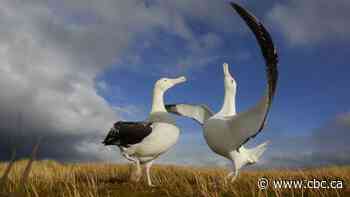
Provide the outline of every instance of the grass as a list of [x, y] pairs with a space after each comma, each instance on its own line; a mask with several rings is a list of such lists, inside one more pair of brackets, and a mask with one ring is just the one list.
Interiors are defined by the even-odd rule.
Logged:
[[[129, 182], [129, 175], [132, 169], [132, 165], [126, 165], [95, 163], [67, 164], [63, 164], [53, 161], [34, 161], [32, 165], [31, 171], [24, 184], [20, 185], [23, 180], [23, 174], [28, 163], [28, 159], [15, 162], [7, 180], [0, 192], [0, 196], [47, 196], [54, 197], [58, 196], [75, 197], [88, 197], [109, 196], [126, 197], [177, 196], [181, 197], [190, 196], [207, 197], [252, 196], [256, 197], [263, 196], [306, 196], [310, 197], [327, 196], [350, 196], [350, 187], [346, 184], [350, 182], [350, 167], [331, 167], [314, 169], [296, 170], [280, 170], [246, 171], [241, 173], [234, 183], [226, 183], [224, 180], [227, 171], [223, 169], [173, 166], [156, 165], [152, 167], [151, 174], [153, 182], [158, 187], [152, 188], [148, 187], [144, 176], [140, 183]], [[322, 180], [340, 180], [344, 181], [344, 189], [274, 189], [271, 187], [265, 190], [259, 190], [257, 187], [257, 180], [262, 177], [265, 177], [270, 180], [284, 179], [289, 180], [311, 180], [315, 179]], [[4, 173], [9, 163], [0, 163], [0, 176]]]

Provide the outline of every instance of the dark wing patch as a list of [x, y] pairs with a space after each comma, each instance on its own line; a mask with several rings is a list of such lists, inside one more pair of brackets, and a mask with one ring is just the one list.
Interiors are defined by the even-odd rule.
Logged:
[[124, 147], [128, 147], [131, 145], [139, 143], [152, 132], [151, 122], [128, 122], [120, 121], [116, 123], [115, 123], [113, 128], [111, 129], [103, 142], [103, 144], [108, 145], [115, 145]]
[[278, 72], [277, 68], [278, 60], [277, 50], [274, 46], [272, 39], [268, 31], [263, 25], [253, 14], [249, 13], [246, 9], [235, 3], [230, 2], [231, 5], [242, 18], [249, 27], [254, 34], [258, 42], [263, 56], [265, 60], [266, 66], [266, 71], [268, 82], [268, 92], [267, 109], [264, 118], [258, 131], [253, 137], [257, 135], [257, 133], [261, 131], [264, 127], [267, 116], [276, 90], [278, 78]]

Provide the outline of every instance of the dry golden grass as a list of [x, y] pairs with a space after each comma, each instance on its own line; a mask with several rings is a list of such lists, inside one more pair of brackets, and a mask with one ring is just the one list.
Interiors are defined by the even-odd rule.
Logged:
[[[158, 186], [154, 188], [147, 187], [144, 177], [140, 183], [134, 183], [129, 181], [129, 174], [132, 169], [131, 165], [101, 164], [62, 164], [52, 161], [34, 161], [31, 172], [25, 185], [20, 187], [21, 176], [28, 161], [21, 160], [15, 163], [5, 187], [0, 192], [0, 196], [31, 196], [35, 197], [39, 196], [52, 197], [60, 196], [73, 197], [87, 197], [110, 196], [124, 197], [171, 196], [177, 196], [181, 197], [188, 196], [218, 197], [239, 196], [252, 196], [256, 197], [263, 196], [306, 196], [310, 197], [327, 196], [350, 196], [350, 189], [347, 183], [350, 183], [350, 167], [334, 167], [314, 169], [298, 170], [275, 170], [253, 171], [242, 172], [234, 183], [225, 183], [224, 178], [227, 172], [223, 169], [201, 168], [170, 166], [163, 166], [155, 165], [152, 169], [152, 182]], [[257, 180], [262, 177], [265, 177], [271, 180], [282, 179], [302, 180], [304, 179], [311, 180], [315, 179], [322, 180], [343, 180], [345, 185], [345, 189], [272, 189], [271, 187], [266, 190], [259, 190], [257, 187]], [[0, 176], [4, 173], [7, 163], [0, 163]]]

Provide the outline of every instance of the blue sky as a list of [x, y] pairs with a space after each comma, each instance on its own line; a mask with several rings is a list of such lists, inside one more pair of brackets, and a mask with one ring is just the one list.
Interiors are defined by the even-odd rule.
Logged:
[[[241, 21], [237, 20], [238, 16], [232, 11], [232, 25], [238, 32], [227, 32], [211, 31], [211, 27], [201, 21], [190, 21], [189, 26], [193, 32], [194, 36], [198, 37], [211, 33], [215, 34], [219, 40], [214, 49], [207, 51], [206, 58], [211, 60], [201, 65], [201, 58], [192, 60], [191, 65], [181, 65], [181, 59], [186, 59], [188, 55], [186, 48], [186, 40], [170, 35], [166, 32], [161, 33], [158, 40], [146, 49], [137, 52], [141, 60], [137, 65], [138, 70], [112, 68], [101, 75], [98, 79], [109, 85], [117, 84], [121, 94], [125, 94], [125, 99], [116, 99], [113, 91], [106, 93], [101, 92], [102, 96], [115, 105], [131, 105], [140, 111], [133, 113], [124, 113], [125, 119], [139, 120], [147, 116], [151, 102], [153, 84], [159, 77], [168, 76], [184, 75], [190, 78], [188, 82], [169, 91], [166, 96], [166, 103], [205, 103], [215, 111], [219, 110], [222, 104], [224, 95], [222, 66], [222, 62], [229, 62], [231, 71], [238, 82], [237, 108], [240, 112], [253, 105], [265, 91], [265, 82], [264, 63], [253, 35]], [[265, 18], [262, 13], [262, 19], [271, 32], [280, 57], [279, 70], [280, 76], [277, 93], [270, 115], [268, 126], [255, 141], [260, 141], [264, 139], [270, 139], [273, 145], [275, 140], [279, 142], [281, 134], [286, 141], [291, 138], [311, 136], [313, 131], [333, 120], [337, 115], [346, 113], [349, 109], [348, 76], [350, 69], [345, 60], [346, 55], [350, 52], [343, 38], [333, 38], [315, 43], [290, 44], [278, 27]], [[182, 129], [184, 134], [183, 138], [194, 138], [199, 145], [205, 144], [201, 135], [201, 128], [192, 121], [181, 118], [177, 120]], [[258, 13], [264, 12], [257, 7], [258, 11], [252, 10]], [[166, 66], [167, 72], [161, 70]], [[181, 139], [185, 143], [189, 139]], [[148, 42], [142, 39], [138, 42]], [[273, 148], [278, 148], [278, 143]]]
[[[42, 157], [68, 161], [102, 160], [120, 162], [116, 152], [105, 148], [98, 143], [112, 123], [120, 119], [129, 120], [142, 120], [146, 118], [150, 109], [154, 82], [162, 77], [186, 76], [188, 81], [168, 91], [165, 98], [167, 103], [199, 103], [208, 105], [214, 111], [220, 110], [224, 93], [222, 63], [229, 63], [231, 72], [238, 84], [237, 109], [243, 111], [253, 105], [265, 92], [265, 66], [255, 39], [244, 23], [225, 1], [194, 0], [188, 1], [118, 1], [104, 0], [100, 3], [80, 1], [45, 2], [38, 0], [33, 0], [29, 3], [19, 4], [15, 1], [3, 1], [1, 8], [2, 18], [0, 22], [5, 27], [0, 38], [0, 52], [2, 59], [1, 79], [5, 93], [0, 96], [2, 116], [3, 139], [12, 139], [15, 144], [23, 141], [11, 130], [18, 131], [14, 117], [23, 116], [23, 123], [28, 130], [24, 134], [28, 143], [23, 147], [30, 147], [37, 136], [47, 136]], [[283, 167], [331, 164], [349, 164], [350, 149], [345, 146], [344, 140], [349, 140], [350, 119], [349, 110], [350, 94], [348, 90], [350, 68], [347, 62], [350, 40], [348, 22], [350, 4], [345, 0], [329, 1], [256, 1], [240, 0], [239, 2], [253, 12], [269, 29], [278, 50], [280, 62], [278, 88], [266, 128], [249, 146], [268, 140], [272, 142], [260, 165]], [[180, 142], [160, 162], [167, 163], [202, 165], [225, 165], [224, 160], [210, 152], [206, 145], [199, 126], [191, 120], [176, 117], [182, 130]], [[3, 142], [0, 158], [6, 160], [10, 152], [9, 143]], [[66, 151], [50, 151], [59, 149], [60, 144], [66, 144]], [[330, 154], [341, 148], [340, 154]], [[323, 148], [331, 151], [324, 154]], [[23, 148], [23, 156], [28, 152]]]

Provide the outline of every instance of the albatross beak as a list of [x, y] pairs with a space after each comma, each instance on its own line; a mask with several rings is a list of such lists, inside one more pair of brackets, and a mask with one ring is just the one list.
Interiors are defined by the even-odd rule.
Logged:
[[174, 79], [175, 84], [182, 83], [186, 81], [186, 78], [183, 76], [179, 77]]
[[229, 65], [226, 63], [224, 63], [223, 66], [224, 76], [230, 76], [228, 77], [233, 78], [230, 73], [229, 70]]
[[226, 63], [224, 63], [223, 66], [224, 75], [226, 75], [230, 74], [229, 71], [229, 65]]

